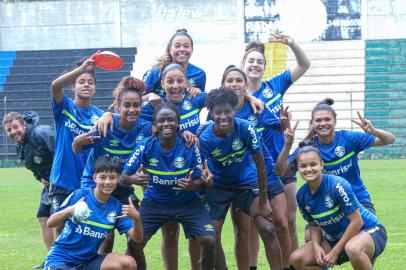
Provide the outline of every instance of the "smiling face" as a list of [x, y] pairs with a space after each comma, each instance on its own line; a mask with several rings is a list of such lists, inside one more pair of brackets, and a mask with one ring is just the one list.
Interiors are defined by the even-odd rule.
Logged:
[[314, 151], [310, 151], [310, 152], [301, 153], [297, 158], [297, 169], [298, 171], [301, 175], [303, 179], [307, 182], [321, 181], [322, 177], [323, 166], [323, 162], [320, 157], [318, 153]]
[[163, 108], [157, 112], [154, 123], [161, 139], [168, 139], [175, 138], [179, 127], [179, 123], [178, 116], [174, 111], [168, 108]]
[[110, 195], [111, 195], [118, 185], [119, 177], [118, 173], [115, 171], [100, 171], [102, 172], [95, 173], [93, 177], [94, 180], [96, 184], [96, 192], [103, 196]]
[[186, 36], [182, 35], [176, 35], [173, 39], [171, 44], [169, 48], [169, 54], [170, 54], [172, 58], [174, 63], [177, 63], [181, 65], [183, 64], [187, 64], [192, 54], [193, 50], [192, 43], [190, 39]]
[[246, 82], [243, 75], [240, 72], [236, 71], [230, 71], [226, 76], [224, 82], [224, 87], [232, 90], [237, 94], [239, 98], [242, 96], [244, 96], [244, 91], [246, 87]]
[[162, 86], [166, 93], [166, 96], [169, 102], [174, 103], [178, 103], [182, 101], [183, 99], [184, 92], [187, 86], [187, 80], [184, 74], [181, 70], [177, 69], [172, 69], [167, 72], [161, 82]]
[[122, 119], [127, 122], [132, 123], [133, 123], [137, 120], [139, 115], [140, 115], [141, 109], [142, 100], [140, 95], [134, 91], [129, 91], [122, 94], [121, 93], [120, 100], [120, 105], [121, 119]]
[[72, 89], [75, 94], [75, 98], [79, 98], [85, 100], [91, 99], [94, 96], [95, 92], [95, 82], [94, 78], [91, 74], [87, 73], [84, 73], [79, 76], [78, 76]]
[[332, 113], [326, 110], [320, 110], [315, 112], [314, 111], [311, 124], [313, 129], [319, 137], [326, 138], [330, 138], [334, 136], [336, 122]]
[[253, 80], [258, 79], [262, 79], [263, 73], [264, 75], [265, 65], [265, 60], [264, 55], [257, 51], [253, 51], [249, 53], [248, 53], [245, 60], [243, 67], [243, 69], [248, 78]]
[[6, 133], [9, 138], [18, 144], [21, 144], [23, 141], [25, 137], [26, 127], [25, 123], [21, 123], [19, 120], [15, 119], [10, 122], [6, 123], [5, 122], [4, 128]]
[[211, 115], [212, 118], [215, 123], [215, 131], [218, 135], [223, 136], [228, 134], [232, 132], [234, 128], [234, 120], [235, 110], [232, 106], [231, 104], [225, 103], [227, 104], [222, 104], [216, 105], [214, 106], [212, 111], [210, 111]]

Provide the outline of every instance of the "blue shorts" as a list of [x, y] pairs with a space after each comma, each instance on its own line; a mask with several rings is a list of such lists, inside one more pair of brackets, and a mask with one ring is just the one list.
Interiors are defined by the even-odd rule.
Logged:
[[267, 191], [268, 199], [271, 200], [278, 195], [282, 193], [284, 193], [284, 186], [280, 180], [272, 182], [270, 185], [267, 186]]
[[[385, 227], [381, 225], [379, 225], [363, 231], [369, 233], [374, 243], [375, 247], [375, 252], [372, 259], [376, 259], [384, 250], [386, 245], [387, 239], [387, 233]], [[337, 265], [339, 265], [349, 261], [348, 255], [347, 255], [345, 251], [344, 251], [339, 254], [337, 261]], [[334, 247], [337, 243], [339, 241], [330, 241], [325, 238], [325, 240], [329, 243], [331, 247]]]
[[54, 266], [49, 266], [44, 268], [44, 270], [100, 270], [102, 263], [108, 254], [104, 254], [102, 255], [97, 255], [97, 256], [86, 263], [78, 264], [65, 264]]
[[259, 194], [258, 189], [227, 189], [219, 187], [213, 187], [206, 190], [205, 201], [206, 199], [206, 206], [208, 209], [211, 216], [212, 220], [224, 220], [231, 204], [232, 203], [239, 209], [243, 210], [246, 214], [250, 215], [250, 208], [252, 204], [255, 199]]
[[182, 224], [186, 238], [195, 237], [203, 237], [208, 236], [215, 237], [215, 230], [210, 217], [202, 202], [200, 199], [194, 199], [181, 204], [175, 204], [173, 205], [165, 203], [144, 199], [141, 203], [139, 210], [141, 216], [141, 220], [144, 228], [144, 235], [151, 236], [168, 221], [176, 221]]

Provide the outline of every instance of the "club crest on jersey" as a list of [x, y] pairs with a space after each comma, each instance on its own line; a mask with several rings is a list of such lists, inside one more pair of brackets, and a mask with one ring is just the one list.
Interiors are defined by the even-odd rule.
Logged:
[[190, 101], [186, 100], [183, 102], [182, 108], [185, 110], [190, 110], [192, 107], [192, 105]]
[[91, 119], [90, 119], [93, 124], [95, 124], [99, 118], [97, 115], [92, 115]]
[[243, 148], [243, 144], [241, 140], [239, 139], [235, 139], [232, 144], [232, 149], [235, 151], [241, 150]]
[[330, 196], [326, 196], [325, 199], [325, 206], [328, 208], [332, 208], [334, 206], [334, 202]]
[[337, 157], [341, 157], [344, 156], [345, 152], [345, 148], [342, 146], [338, 146], [334, 149], [334, 153], [335, 153]]
[[144, 136], [142, 135], [138, 135], [136, 138], [136, 144], [137, 144], [143, 140], [144, 138]]
[[36, 164], [41, 164], [42, 160], [41, 156], [35, 155], [33, 159], [33, 162]]
[[174, 163], [175, 167], [179, 169], [183, 168], [185, 164], [184, 159], [183, 157], [177, 157], [176, 159], [175, 157]]
[[271, 98], [273, 96], [273, 92], [272, 90], [267, 88], [268, 89], [264, 89], [263, 94], [264, 97], [267, 98]]
[[305, 210], [310, 213], [311, 212], [311, 208], [309, 206], [305, 206]]
[[254, 126], [256, 126], [258, 122], [257, 117], [256, 119], [255, 115], [250, 115], [247, 120]]
[[110, 141], [110, 146], [114, 146], [117, 147], [119, 145], [120, 141], [121, 140], [115, 139], [111, 140]]
[[196, 83], [195, 85], [195, 79], [194, 78], [190, 78], [189, 80], [188, 78], [188, 86], [191, 87], [195, 87]]
[[159, 161], [157, 159], [153, 158], [149, 159], [149, 165], [152, 166], [157, 166]]
[[117, 215], [115, 211], [110, 211], [107, 215], [107, 220], [111, 223], [115, 223], [116, 221], [116, 219]]

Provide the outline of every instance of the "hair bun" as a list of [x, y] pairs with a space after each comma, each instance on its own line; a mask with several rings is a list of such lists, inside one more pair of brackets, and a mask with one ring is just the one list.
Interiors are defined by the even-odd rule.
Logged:
[[247, 52], [253, 50], [257, 50], [261, 52], [263, 55], [265, 52], [265, 46], [264, 44], [260, 42], [253, 41], [249, 43], [248, 43], [245, 48], [245, 52]]
[[313, 141], [309, 140], [303, 140], [305, 141], [301, 141], [299, 144], [299, 148], [302, 148], [307, 146], [311, 146], [315, 147], [315, 143]]
[[133, 88], [137, 90], [142, 92], [145, 90], [145, 86], [143, 82], [140, 79], [130, 76], [124, 78], [122, 84], [124, 88]]
[[331, 98], [326, 98], [320, 102], [318, 103], [321, 104], [325, 104], [330, 105], [330, 106], [334, 104], [334, 100]]
[[183, 33], [188, 33], [187, 30], [188, 29], [182, 28], [181, 29], [177, 29], [176, 32], [176, 33], [180, 33], [185, 32]]

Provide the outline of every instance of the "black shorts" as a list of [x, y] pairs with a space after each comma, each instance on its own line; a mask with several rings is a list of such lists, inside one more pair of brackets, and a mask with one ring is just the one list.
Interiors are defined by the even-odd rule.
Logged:
[[364, 202], [360, 202], [363, 206], [365, 208], [369, 211], [373, 213], [375, 216], [376, 214], [376, 209], [374, 208], [374, 204], [371, 202], [366, 201]]
[[284, 185], [291, 184], [289, 183], [297, 182], [297, 179], [296, 174], [297, 173], [294, 172], [290, 173], [290, 174], [286, 176], [280, 177], [283, 184]]
[[48, 217], [50, 217], [51, 213], [51, 204], [49, 192], [49, 188], [48, 187], [44, 187], [41, 193], [40, 198], [40, 202], [39, 207], [37, 213], [37, 218]]
[[[375, 247], [375, 251], [372, 259], [376, 259], [384, 250], [386, 245], [387, 239], [387, 233], [385, 227], [381, 225], [380, 225], [364, 230], [365, 232], [369, 233], [374, 243]], [[341, 265], [342, 264], [349, 261], [348, 255], [347, 255], [345, 251], [342, 251], [339, 255], [337, 261], [337, 265]], [[336, 245], [338, 241], [330, 241], [325, 238], [324, 238], [329, 244], [332, 248]]]
[[224, 220], [227, 214], [229, 208], [232, 202], [238, 209], [242, 210], [248, 215], [250, 215], [250, 208], [252, 204], [255, 199], [259, 194], [258, 189], [228, 189], [217, 187], [213, 187], [206, 190], [205, 200], [206, 202], [206, 207], [209, 211], [210, 215], [213, 220]]

